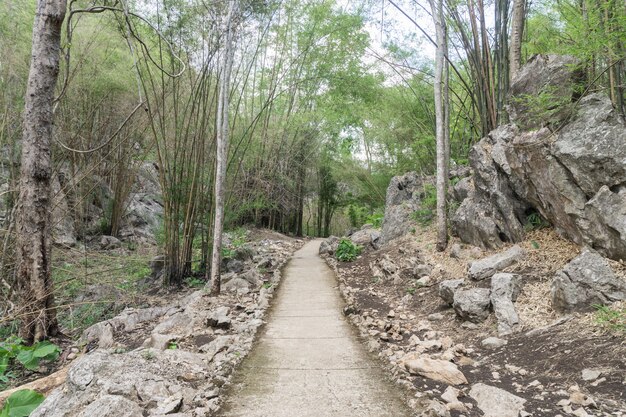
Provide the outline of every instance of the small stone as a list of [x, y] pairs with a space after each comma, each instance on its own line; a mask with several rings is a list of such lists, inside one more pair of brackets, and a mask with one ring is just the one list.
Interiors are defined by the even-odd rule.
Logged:
[[431, 276], [424, 276], [417, 280], [416, 283], [419, 287], [429, 287], [433, 285], [434, 285], [434, 281], [429, 277]]
[[449, 386], [440, 397], [447, 403], [453, 403], [458, 402], [458, 400], [459, 390], [453, 387]]
[[440, 321], [444, 319], [445, 318], [443, 314], [439, 313], [434, 313], [432, 314], [431, 314], [427, 317], [429, 321]]
[[501, 347], [507, 344], [508, 342], [507, 340], [498, 338], [496, 337], [490, 337], [485, 339], [480, 343], [484, 346], [484, 347], [493, 349]]
[[584, 408], [580, 408], [574, 411], [573, 412], [572, 414], [577, 417], [589, 417], [589, 415]]
[[395, 310], [390, 310], [388, 314], [387, 315], [388, 318], [394, 318], [396, 315], [394, 311]]
[[590, 381], [598, 379], [602, 373], [602, 371], [597, 369], [584, 369], [582, 372], [582, 379], [585, 381]]

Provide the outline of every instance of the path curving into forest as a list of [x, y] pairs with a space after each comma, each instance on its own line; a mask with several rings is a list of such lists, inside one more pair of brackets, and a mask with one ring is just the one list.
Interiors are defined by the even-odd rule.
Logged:
[[222, 409], [222, 417], [408, 417], [410, 413], [400, 396], [399, 389], [386, 380], [379, 365], [368, 355], [349, 324], [342, 315], [343, 302], [339, 294], [334, 273], [318, 255], [320, 240], [309, 243], [296, 253], [284, 272], [284, 277], [266, 326], [256, 345], [236, 373], [228, 396]]

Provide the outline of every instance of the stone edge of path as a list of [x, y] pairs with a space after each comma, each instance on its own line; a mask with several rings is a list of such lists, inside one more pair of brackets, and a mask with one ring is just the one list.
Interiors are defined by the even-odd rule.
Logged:
[[[362, 344], [365, 349], [365, 353], [384, 371], [385, 378], [391, 383], [403, 391], [400, 396], [414, 416], [419, 416], [424, 415], [420, 412], [426, 411], [427, 406], [417, 401], [413, 400], [418, 392], [417, 388], [408, 381], [397, 378], [399, 368], [389, 360], [387, 356], [381, 356], [378, 349], [373, 349], [368, 346], [368, 343], [377, 340], [368, 334], [368, 329], [359, 322], [353, 320], [354, 314], [347, 315], [343, 313], [346, 318], [358, 341]], [[345, 286], [340, 280], [340, 272], [337, 266], [338, 262], [330, 255], [320, 256], [332, 271], [333, 271], [343, 303], [347, 306], [349, 305], [348, 294]]]

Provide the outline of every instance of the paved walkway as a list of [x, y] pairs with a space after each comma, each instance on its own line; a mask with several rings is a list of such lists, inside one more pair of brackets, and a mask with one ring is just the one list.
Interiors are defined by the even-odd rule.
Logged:
[[385, 379], [378, 365], [367, 354], [341, 313], [343, 302], [336, 287], [337, 283], [333, 273], [318, 255], [319, 241], [312, 241], [297, 252], [287, 267], [266, 327], [258, 342], [235, 375], [234, 382], [222, 411], [222, 417], [406, 417], [410, 415], [400, 397], [399, 390]]

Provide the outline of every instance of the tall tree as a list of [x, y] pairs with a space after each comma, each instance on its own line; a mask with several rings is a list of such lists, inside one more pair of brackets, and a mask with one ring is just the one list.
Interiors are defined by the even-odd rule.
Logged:
[[33, 32], [32, 55], [25, 100], [18, 214], [17, 219], [17, 261], [16, 278], [22, 309], [20, 335], [27, 342], [39, 341], [55, 334], [58, 328], [54, 306], [53, 287], [50, 272], [51, 184], [52, 171], [51, 160], [51, 143], [53, 132], [53, 111], [54, 93], [59, 71], [61, 33], [67, 5], [66, 0], [38, 0]]
[[521, 57], [523, 33], [525, 24], [526, 6], [526, 0], [514, 0], [513, 5], [513, 9], [511, 21], [510, 52], [509, 55], [509, 66], [510, 80], [513, 79], [519, 70], [521, 63]]
[[448, 240], [447, 219], [447, 206], [446, 202], [447, 194], [449, 147], [449, 129], [447, 125], [449, 121], [447, 100], [448, 94], [447, 70], [446, 65], [447, 39], [443, 11], [443, 0], [429, 0], [436, 31], [436, 49], [434, 87], [435, 115], [436, 123], [436, 144], [437, 166], [436, 180], [437, 200], [437, 250], [442, 251], [447, 247]]
[[233, 36], [233, 18], [238, 8], [238, 0], [230, 2], [226, 24], [226, 33], [223, 51], [223, 62], [220, 79], [217, 114], [216, 119], [217, 143], [215, 185], [214, 195], [215, 207], [213, 241], [210, 275], [211, 281], [211, 294], [216, 295], [220, 293], [221, 286], [220, 271], [222, 238], [224, 226], [225, 181], [227, 165], [229, 134], [229, 105], [230, 83], [234, 57]]

